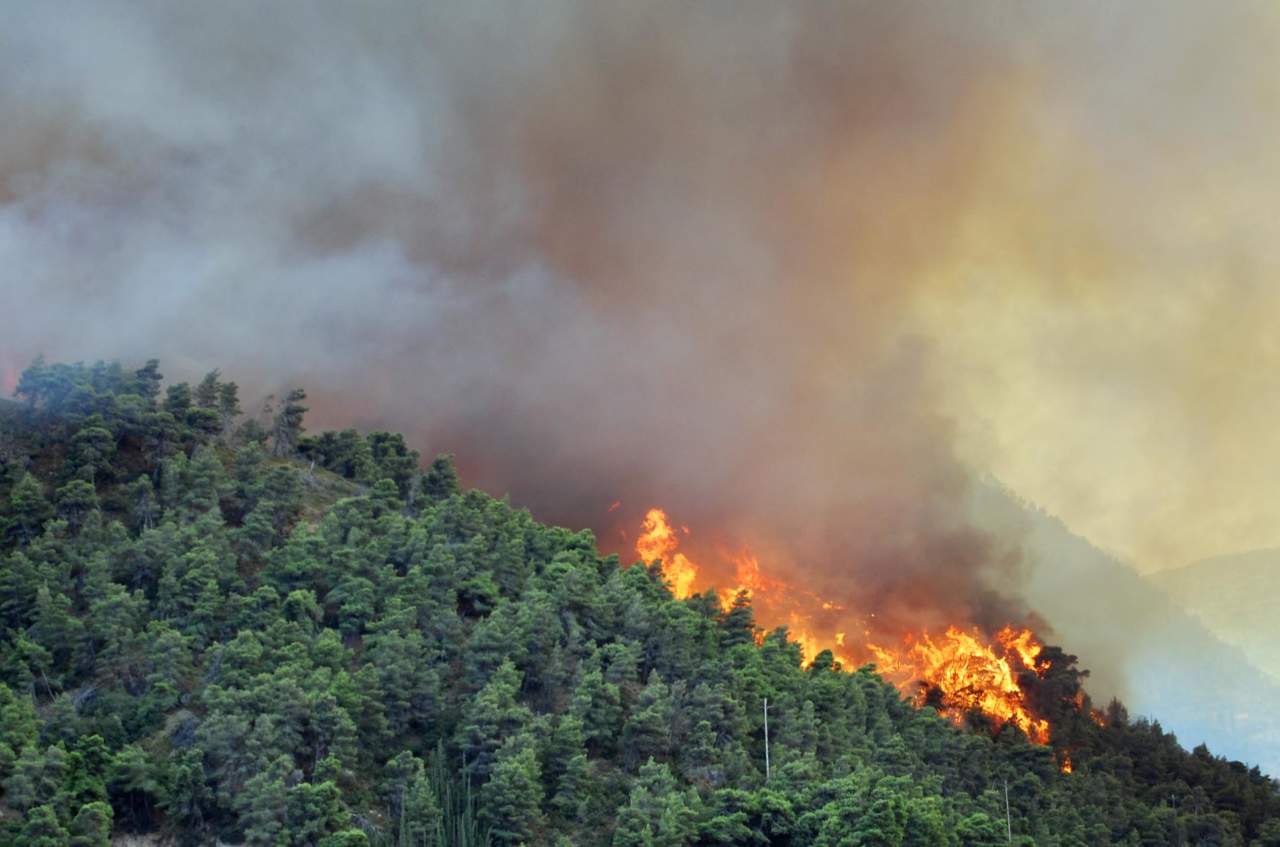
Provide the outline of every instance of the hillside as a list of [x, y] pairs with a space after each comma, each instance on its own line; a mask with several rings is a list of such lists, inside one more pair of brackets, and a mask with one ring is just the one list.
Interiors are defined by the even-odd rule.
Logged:
[[1267, 549], [1206, 559], [1183, 567], [1151, 574], [1148, 578], [1165, 591], [1181, 606], [1199, 618], [1207, 628], [1224, 641], [1237, 647], [1254, 664], [1280, 682], [1280, 549]]
[[111, 834], [152, 833], [175, 842], [346, 847], [365, 845], [983, 845], [1018, 844], [1280, 844], [1280, 788], [1256, 769], [1180, 746], [1155, 723], [1130, 718], [1118, 702], [1093, 717], [1073, 658], [1051, 647], [1031, 689], [1052, 730], [1049, 747], [1031, 744], [1018, 728], [971, 715], [962, 728], [908, 702], [871, 667], [842, 669], [824, 652], [808, 665], [785, 630], [759, 631], [745, 594], [725, 609], [712, 593], [676, 601], [660, 570], [601, 556], [591, 533], [546, 526], [510, 504], [461, 487], [448, 456], [420, 469], [419, 456], [394, 433], [304, 433], [305, 393], [292, 392], [262, 421], [242, 420], [235, 387], [214, 372], [199, 385], [162, 385], [156, 362], [139, 369], [36, 363], [19, 385], [24, 404], [0, 433], [7, 450], [0, 468], [0, 842], [18, 847], [107, 844]]

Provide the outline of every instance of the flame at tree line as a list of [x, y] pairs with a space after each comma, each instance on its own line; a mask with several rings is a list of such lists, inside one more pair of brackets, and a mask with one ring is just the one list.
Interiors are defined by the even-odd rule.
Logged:
[[1033, 716], [1026, 702], [1026, 696], [1018, 680], [1018, 673], [1026, 670], [1041, 676], [1048, 668], [1035, 662], [1042, 648], [1031, 632], [1006, 626], [996, 634], [997, 647], [982, 642], [976, 634], [951, 625], [936, 641], [926, 632], [905, 635], [903, 648], [894, 650], [871, 644], [866, 645], [882, 674], [903, 689], [916, 688], [917, 704], [937, 705], [940, 711], [958, 719], [975, 708], [1000, 723], [1014, 723], [1035, 743], [1049, 743], [1049, 722]]
[[[1050, 722], [1034, 714], [1023, 686], [1027, 674], [1042, 678], [1050, 666], [1041, 657], [1043, 647], [1031, 630], [1007, 625], [988, 639], [979, 630], [950, 625], [937, 637], [924, 630], [904, 633], [897, 645], [875, 643], [870, 627], [861, 627], [862, 638], [849, 638], [840, 623], [859, 620], [842, 607], [801, 588], [763, 573], [757, 558], [745, 550], [734, 553], [721, 550], [721, 558], [733, 565], [734, 586], [716, 590], [722, 608], [728, 609], [740, 592], [750, 598], [760, 623], [767, 627], [786, 626], [791, 637], [800, 645], [805, 661], [811, 663], [824, 648], [846, 667], [873, 661], [879, 672], [919, 706], [929, 705], [957, 723], [976, 710], [999, 726], [1014, 724], [1035, 743], [1048, 744], [1050, 739]], [[648, 509], [633, 547], [643, 563], [661, 562], [664, 576], [678, 600], [690, 597], [697, 591], [711, 588], [703, 570], [680, 549], [680, 535], [690, 535], [688, 527], [675, 528], [662, 508]], [[1064, 758], [1063, 770], [1070, 770], [1070, 759]]]

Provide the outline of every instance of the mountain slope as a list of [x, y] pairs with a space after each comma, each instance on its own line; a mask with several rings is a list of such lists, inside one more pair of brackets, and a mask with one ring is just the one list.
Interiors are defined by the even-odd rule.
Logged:
[[1148, 578], [1167, 592], [1177, 603], [1200, 619], [1208, 629], [1224, 641], [1237, 647], [1257, 666], [1280, 682], [1280, 549], [1266, 549], [1206, 559], [1180, 568], [1150, 574]]
[[1096, 699], [1118, 696], [1135, 712], [1159, 717], [1161, 724], [1189, 744], [1207, 743], [1211, 748], [1280, 775], [1280, 719], [1274, 705], [1280, 702], [1280, 684], [1251, 663], [1247, 654], [1221, 638], [1130, 567], [1098, 549], [1055, 518], [1022, 501], [996, 483], [977, 490], [974, 507], [979, 520], [1005, 537], [1018, 538], [1025, 559], [1022, 592], [1032, 607], [1047, 619], [1057, 639], [1071, 648], [1091, 674], [1087, 687]]
[[1017, 728], [970, 715], [965, 729], [909, 704], [871, 668], [841, 669], [826, 652], [809, 665], [785, 631], [761, 632], [745, 599], [726, 609], [710, 594], [675, 600], [658, 567], [628, 566], [598, 552], [593, 535], [539, 524], [528, 513], [478, 491], [463, 491], [446, 456], [419, 470], [417, 454], [391, 433], [302, 433], [302, 392], [295, 392], [266, 428], [211, 413], [225, 388], [215, 373], [198, 387], [170, 386], [161, 399], [156, 370], [80, 365], [35, 367], [12, 438], [16, 454], [0, 468], [0, 844], [105, 847], [111, 834], [156, 833], [183, 843], [226, 843], [280, 847], [393, 847], [427, 845], [875, 845], [999, 845], [1011, 829], [1020, 844], [1273, 844], [1280, 835], [1280, 788], [1253, 768], [1181, 747], [1157, 726], [1110, 707], [1101, 726], [1093, 721], [1072, 660], [1050, 647], [1036, 685], [1055, 748], [1031, 744]]

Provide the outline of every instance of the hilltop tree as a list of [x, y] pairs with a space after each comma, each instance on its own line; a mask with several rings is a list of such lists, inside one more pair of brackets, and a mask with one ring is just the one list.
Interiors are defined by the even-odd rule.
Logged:
[[726, 647], [750, 644], [754, 642], [755, 626], [750, 593], [743, 589], [737, 592], [730, 608], [723, 616], [721, 627], [723, 633], [722, 642]]
[[271, 433], [272, 443], [272, 454], [277, 457], [292, 455], [296, 450], [303, 431], [303, 417], [309, 409], [301, 404], [306, 398], [306, 392], [298, 387], [287, 394], [280, 408], [273, 416]]
[[192, 399], [197, 407], [205, 409], [213, 409], [217, 407], [220, 394], [220, 385], [219, 380], [220, 372], [217, 368], [206, 374], [202, 380], [196, 387], [192, 394]]
[[239, 386], [234, 382], [226, 382], [219, 385], [217, 407], [220, 419], [220, 430], [225, 436], [231, 433], [234, 422], [242, 413], [239, 398]]
[[134, 375], [137, 393], [145, 400], [148, 406], [153, 405], [159, 395], [163, 377], [159, 370], [159, 360], [152, 359], [147, 361], [143, 367], [135, 371]]
[[434, 459], [422, 480], [422, 493], [430, 503], [445, 499], [459, 493], [460, 487], [453, 454], [441, 454]]
[[176, 421], [185, 421], [188, 412], [192, 404], [192, 392], [188, 383], [183, 382], [171, 385], [166, 389], [165, 409]]

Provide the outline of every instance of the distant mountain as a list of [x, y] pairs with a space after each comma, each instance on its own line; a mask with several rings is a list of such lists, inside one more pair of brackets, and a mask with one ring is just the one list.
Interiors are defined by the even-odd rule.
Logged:
[[[1280, 683], [1252, 662], [1249, 652], [1234, 644], [1211, 623], [1185, 610], [1158, 585], [1071, 531], [1061, 520], [1023, 501], [997, 483], [979, 487], [975, 494], [975, 517], [1001, 538], [1018, 538], [1024, 560], [1020, 592], [1053, 629], [1048, 637], [1080, 657], [1080, 665], [1093, 671], [1087, 687], [1096, 701], [1117, 695], [1133, 713], [1155, 716], [1187, 746], [1206, 743], [1213, 752], [1258, 765], [1273, 775], [1280, 774]], [[1280, 623], [1267, 621], [1252, 642], [1260, 645], [1270, 638], [1273, 657], [1280, 654]], [[1246, 604], [1243, 596], [1257, 588], [1240, 588], [1239, 614], [1255, 614], [1260, 628], [1264, 614]], [[1274, 590], [1261, 599], [1277, 609]], [[1241, 576], [1218, 580], [1222, 583], [1242, 578], [1247, 569], [1242, 565]], [[1214, 573], [1210, 563], [1201, 563], [1204, 574]], [[1279, 562], [1280, 550], [1270, 554]]]
[[1204, 559], [1183, 567], [1150, 575], [1149, 579], [1164, 590], [1185, 609], [1195, 615], [1220, 639], [1239, 648], [1251, 662], [1280, 681], [1280, 547]]

